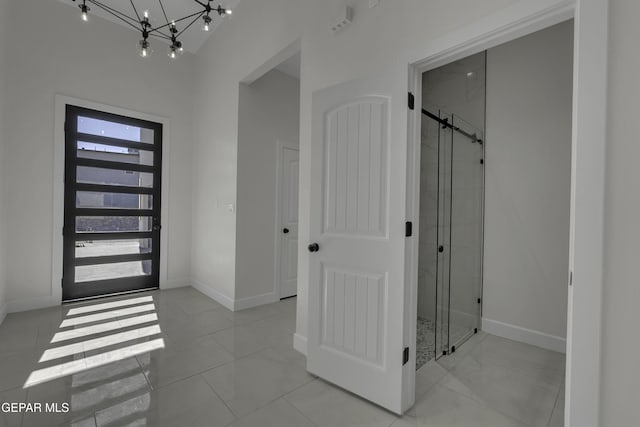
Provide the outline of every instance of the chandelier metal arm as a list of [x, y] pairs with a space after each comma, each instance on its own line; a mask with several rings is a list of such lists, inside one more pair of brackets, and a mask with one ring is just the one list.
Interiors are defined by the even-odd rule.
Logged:
[[107, 5], [98, 0], [86, 0], [86, 1], [99, 7], [106, 11], [109, 11], [120, 16], [121, 17], [128, 20], [132, 23], [136, 25], [140, 25], [140, 22], [126, 14]]
[[[195, 17], [193, 16], [197, 16], [196, 20], [205, 13], [203, 12], [197, 12], [192, 14], [176, 20], [172, 22], [178, 23], [183, 21]], [[149, 30], [149, 33], [155, 32], [161, 30], [161, 29], [169, 27], [173, 23], [168, 23], [163, 25]]]
[[197, 3], [203, 7], [205, 7], [206, 9], [207, 6], [208, 5], [198, 0], [193, 0]]
[[171, 40], [171, 37], [168, 35], [164, 33], [157, 31], [159, 32], [152, 34], [153, 33], [149, 33], [149, 36], [158, 38], [162, 39]]
[[167, 23], [168, 24], [170, 24], [170, 22], [163, 4], [162, 1], [163, 0], [158, 0], [162, 11], [164, 16]]
[[138, 22], [141, 22], [142, 20], [133, 1], [134, 0], [130, 0], [131, 5], [135, 13], [137, 18], [138, 18]]
[[178, 33], [176, 37], [179, 37], [188, 29], [205, 14], [205, 12], [201, 12], [194, 18], [183, 30]]
[[[102, 9], [106, 12], [112, 15], [120, 20], [130, 26], [137, 31], [140, 31], [141, 28], [131, 22], [133, 19], [117, 11], [110, 8], [95, 0], [88, 0], [86, 1]], [[124, 19], [122, 16], [123, 16], [131, 20]]]

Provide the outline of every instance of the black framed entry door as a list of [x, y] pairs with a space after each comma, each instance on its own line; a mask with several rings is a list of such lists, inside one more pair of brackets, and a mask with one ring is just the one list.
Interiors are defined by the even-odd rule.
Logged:
[[72, 300], [159, 287], [161, 202], [162, 124], [73, 106], [67, 104], [65, 128], [65, 194], [63, 274], [63, 301]]

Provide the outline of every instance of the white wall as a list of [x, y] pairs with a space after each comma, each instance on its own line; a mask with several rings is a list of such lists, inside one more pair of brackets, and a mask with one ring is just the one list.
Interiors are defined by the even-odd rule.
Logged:
[[168, 278], [175, 283], [188, 284], [191, 222], [190, 171], [194, 58], [187, 53], [177, 62], [171, 62], [164, 52], [165, 47], [157, 41], [155, 54], [148, 62], [139, 59], [135, 47], [140, 35], [97, 18], [84, 25], [75, 9], [50, 0], [26, 1], [11, 1], [8, 10], [11, 20], [8, 26], [11, 35], [9, 49], [9, 86], [7, 95], [6, 136], [7, 177], [11, 185], [8, 190], [8, 226], [7, 241], [10, 249], [7, 254], [8, 300], [11, 306], [23, 308], [50, 303], [52, 292], [52, 191], [55, 94], [60, 94], [169, 118], [171, 122], [170, 159], [169, 170], [164, 171], [169, 180], [169, 202], [169, 218], [164, 218], [162, 225], [168, 229]]
[[640, 111], [640, 88], [637, 71], [640, 67], [640, 52], [637, 48], [640, 32], [637, 22], [640, 11], [640, 2], [624, 0], [610, 0], [609, 77], [607, 155], [606, 180], [604, 289], [602, 343], [602, 393], [601, 426], [629, 426], [638, 424], [638, 403], [640, 399], [640, 368], [638, 358], [640, 351], [637, 314], [640, 301], [640, 290], [638, 270], [640, 263], [640, 251], [638, 245], [640, 241], [640, 169], [638, 165], [640, 154], [638, 115]]
[[489, 50], [487, 56], [486, 155], [485, 242], [484, 265], [484, 295], [483, 318], [488, 322], [495, 321], [564, 339], [566, 332], [570, 210], [573, 31], [572, 20]]
[[258, 303], [267, 299], [277, 300], [277, 291], [274, 286], [274, 242], [279, 236], [276, 232], [276, 203], [278, 141], [298, 146], [299, 137], [300, 81], [277, 70], [272, 70], [250, 85], [240, 84], [239, 104], [238, 143], [236, 263], [236, 300]]
[[378, 7], [370, 9], [367, 0], [349, 1], [354, 7], [354, 22], [335, 36], [328, 29], [344, 0], [319, 1], [309, 0], [272, 0], [268, 2], [247, 0], [240, 3], [228, 25], [223, 23], [198, 54], [197, 87], [207, 87], [209, 91], [200, 93], [196, 105], [197, 114], [193, 166], [193, 277], [210, 290], [209, 294], [227, 298], [235, 298], [235, 248], [236, 216], [217, 206], [236, 200], [237, 129], [238, 83], [288, 45], [301, 38], [302, 50], [300, 164], [300, 208], [298, 312], [297, 331], [302, 336], [306, 336], [306, 292], [308, 284], [308, 242], [310, 139], [310, 104], [312, 91], [370, 73], [384, 65], [395, 64], [393, 72], [397, 79], [407, 80], [407, 68], [394, 60], [400, 56], [408, 57], [412, 51], [430, 40], [490, 14], [516, 2], [512, 0], [489, 0], [482, 2], [458, 0], [454, 7], [450, 1], [441, 0], [426, 2], [416, 0], [399, 2], [383, 0]]
[[6, 53], [9, 38], [7, 30], [8, 16], [8, 0], [0, 0], [0, 322], [1, 324], [6, 313], [6, 209], [7, 203], [5, 191], [7, 180], [5, 163], [7, 162], [5, 151], [6, 138], [4, 117], [6, 109], [6, 91], [8, 64], [8, 57]]

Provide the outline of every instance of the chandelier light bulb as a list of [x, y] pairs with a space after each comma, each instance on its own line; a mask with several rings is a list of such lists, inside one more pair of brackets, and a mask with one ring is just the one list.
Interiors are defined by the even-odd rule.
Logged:
[[153, 51], [151, 48], [150, 42], [145, 38], [146, 39], [141, 40], [138, 45], [139, 47], [139, 53], [140, 57], [145, 58], [149, 57], [151, 55]]
[[202, 29], [207, 32], [210, 30], [210, 24], [212, 21], [211, 17], [209, 15], [205, 15], [204, 17], [203, 15], [203, 22]]
[[88, 13], [90, 9], [89, 8], [86, 4], [83, 3], [83, 4], [79, 6], [81, 10], [81, 16], [83, 21], [86, 22], [88, 21]]
[[146, 9], [143, 13], [144, 18], [147, 18], [148, 20], [149, 16], [149, 11], [147, 10]]

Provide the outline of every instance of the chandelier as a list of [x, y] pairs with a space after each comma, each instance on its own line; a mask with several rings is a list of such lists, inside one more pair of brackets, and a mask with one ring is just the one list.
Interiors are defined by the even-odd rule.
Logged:
[[192, 0], [203, 9], [178, 19], [170, 20], [165, 10], [162, 0], [158, 0], [165, 23], [157, 26], [152, 25], [148, 10], [139, 11], [132, 0], [130, 0], [132, 16], [116, 9], [98, 0], [83, 0], [79, 6], [82, 20], [87, 22], [90, 10], [89, 4], [93, 5], [116, 18], [141, 33], [142, 39], [138, 42], [139, 55], [144, 58], [148, 57], [153, 51], [149, 39], [153, 37], [160, 39], [164, 39], [170, 43], [168, 57], [174, 59], [184, 52], [183, 44], [180, 40], [181, 35], [200, 20], [202, 31], [209, 31], [213, 20], [211, 15], [216, 13], [220, 16], [231, 15], [232, 11], [221, 6], [213, 7], [211, 3], [215, 0]]

